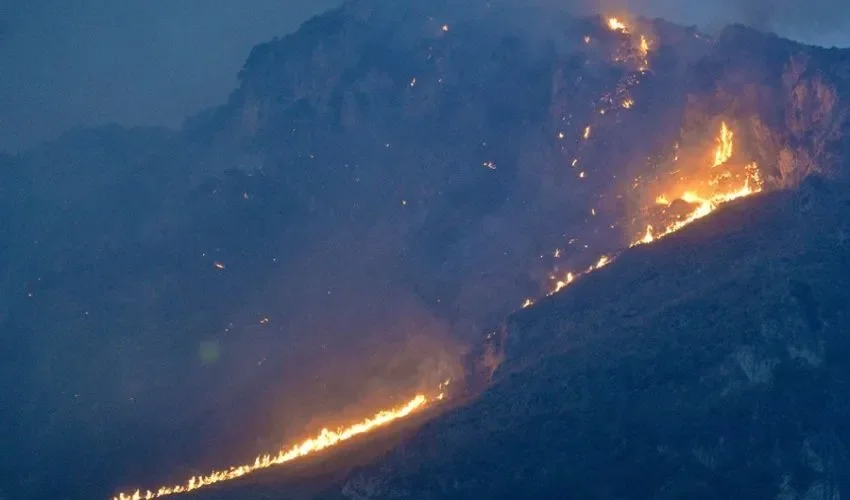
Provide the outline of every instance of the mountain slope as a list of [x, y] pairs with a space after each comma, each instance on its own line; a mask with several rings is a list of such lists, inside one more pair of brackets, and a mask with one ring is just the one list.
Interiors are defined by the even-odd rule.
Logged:
[[[472, 1], [403, 2], [357, 0], [312, 19], [298, 33], [257, 46], [246, 60], [238, 87], [224, 105], [191, 118], [180, 132], [112, 127], [78, 132], [33, 151], [0, 161], [0, 205], [10, 224], [1, 225], [0, 331], [10, 342], [0, 369], [14, 383], [0, 389], [2, 417], [17, 424], [0, 430], [0, 442], [10, 450], [0, 461], [0, 489], [13, 498], [102, 496], [131, 485], [155, 484], [241, 461], [322, 427], [357, 418], [451, 377], [461, 379], [461, 351], [528, 298], [545, 295], [561, 277], [633, 242], [660, 211], [655, 197], [686, 190], [691, 168], [707, 170], [718, 131], [727, 121], [736, 138], [730, 166], [754, 166], [766, 190], [793, 185], [813, 171], [834, 179], [846, 175], [847, 53], [803, 46], [736, 25], [715, 39], [660, 20], [628, 19], [626, 28], [612, 28], [605, 16], [579, 18], [559, 10], [511, 8], [512, 2]], [[694, 207], [677, 199], [663, 215]], [[82, 448], [88, 459], [66, 464]]]
[[847, 185], [830, 185], [814, 179], [797, 192], [780, 192], [734, 204], [655, 245], [640, 247], [541, 304], [513, 316], [507, 331], [505, 357], [492, 385], [476, 401], [428, 424], [408, 443], [352, 477], [333, 498], [593, 498], [597, 499], [750, 498], [836, 498], [850, 488], [850, 435], [847, 431], [850, 339], [850, 293], [844, 283], [850, 275], [850, 192]]

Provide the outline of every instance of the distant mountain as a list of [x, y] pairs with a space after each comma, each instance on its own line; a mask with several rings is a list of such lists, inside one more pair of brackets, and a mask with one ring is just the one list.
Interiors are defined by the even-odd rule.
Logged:
[[[834, 184], [847, 175], [849, 52], [804, 46], [740, 26], [727, 27], [716, 39], [661, 20], [627, 19], [621, 27], [602, 17], [577, 17], [545, 8], [514, 8], [510, 2], [444, 0], [427, 2], [357, 0], [310, 20], [295, 34], [254, 47], [227, 103], [188, 119], [181, 132], [113, 127], [78, 131], [24, 154], [0, 158], [0, 207], [9, 223], [1, 225], [0, 332], [6, 340], [0, 371], [12, 383], [0, 386], [1, 416], [17, 425], [0, 427], [0, 494], [13, 498], [94, 498], [130, 485], [164, 481], [253, 456], [318, 426], [345, 421], [450, 377], [460, 382], [466, 374], [462, 356], [527, 298], [547, 295], [565, 275], [629, 246], [654, 224], [656, 230], [695, 208], [680, 192], [743, 183], [767, 192], [793, 188], [813, 173]], [[500, 373], [547, 374], [540, 352], [523, 343], [508, 348]], [[727, 123], [735, 143], [717, 166], [710, 163], [718, 133]], [[516, 386], [498, 380], [464, 415]], [[637, 295], [644, 314], [674, 298]], [[615, 266], [671, 246], [673, 241], [626, 254]], [[806, 230], [827, 232], [829, 220], [810, 219]], [[610, 322], [618, 327], [622, 303], [611, 300]], [[567, 345], [540, 337], [556, 354]], [[739, 243], [756, 255], [762, 240]], [[555, 307], [545, 304], [526, 313], [536, 317]], [[756, 201], [755, 213], [775, 202]], [[406, 481], [403, 471], [386, 481]]]

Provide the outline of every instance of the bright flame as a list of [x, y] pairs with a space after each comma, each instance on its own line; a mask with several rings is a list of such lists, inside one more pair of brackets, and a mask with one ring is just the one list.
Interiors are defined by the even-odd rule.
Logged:
[[[681, 200], [693, 206], [691, 210], [677, 220], [658, 230], [649, 224], [642, 236], [634, 242], [632, 246], [649, 243], [679, 230], [693, 222], [710, 214], [722, 204], [760, 192], [763, 186], [756, 163], [750, 163], [744, 167], [744, 175], [736, 177], [730, 168], [724, 168], [719, 173], [715, 173], [706, 183], [710, 192], [703, 195], [692, 189], [686, 190], [676, 199]], [[726, 166], [733, 154], [734, 148], [734, 134], [724, 120], [716, 139], [717, 145], [713, 153], [711, 168], [713, 173], [719, 167]], [[656, 204], [669, 207], [673, 204], [665, 194], [661, 194], [655, 200]]]
[[640, 35], [637, 50], [640, 60], [639, 71], [643, 72], [649, 70], [649, 63], [648, 59], [649, 55], [650, 47], [648, 39], [644, 35]]
[[607, 21], [608, 27], [613, 31], [618, 31], [624, 33], [628, 33], [628, 29], [626, 25], [616, 17], [609, 17]]
[[655, 240], [655, 236], [653, 234], [653, 226], [651, 225], [647, 225], [645, 234], [644, 235], [639, 242], [644, 244], [646, 243], [650, 243]]
[[[294, 445], [288, 449], [282, 449], [275, 454], [267, 454], [256, 457], [252, 463], [231, 467], [225, 470], [214, 471], [204, 476], [193, 476], [181, 484], [160, 487], [154, 490], [138, 491], [130, 493], [120, 493], [111, 500], [132, 500], [153, 499], [192, 491], [215, 484], [240, 478], [260, 470], [283, 464], [328, 448], [396, 421], [422, 409], [433, 401], [422, 394], [418, 394], [404, 405], [393, 409], [380, 411], [372, 417], [344, 428], [340, 428], [335, 431], [323, 429], [314, 437]], [[440, 392], [433, 400], [442, 400], [445, 396], [444, 390], [450, 381], [440, 384]]]
[[[579, 273], [567, 272], [562, 279], [558, 279], [553, 276], [554, 283], [546, 296], [551, 296], [575, 282], [580, 277], [591, 273], [607, 265], [613, 261], [612, 257], [605, 255], [599, 257], [595, 263], [588, 267], [585, 271]], [[534, 302], [527, 298], [522, 307], [525, 308], [530, 307]]]
[[[726, 185], [737, 180], [730, 169], [724, 169], [706, 182], [713, 192], [704, 196], [692, 189], [684, 190], [681, 195], [673, 200], [680, 200], [693, 206], [688, 213], [673, 222], [661, 227], [649, 224], [630, 246], [634, 246], [650, 243], [679, 230], [693, 222], [708, 215], [720, 205], [762, 191], [762, 183], [756, 163], [750, 163], [744, 167], [743, 179], [739, 183], [724, 190], [718, 188], [724, 180]], [[725, 165], [732, 156], [734, 134], [724, 121], [717, 138], [717, 146], [713, 153], [711, 170]], [[551, 295], [560, 291], [573, 283], [580, 277], [591, 273], [612, 262], [614, 258], [603, 254], [595, 263], [582, 272], [577, 273], [569, 272], [560, 279], [552, 277], [553, 282], [547, 295]], [[665, 193], [654, 199], [656, 205], [669, 208], [673, 202]], [[535, 303], [528, 298], [523, 305], [523, 309]]]
[[640, 35], [640, 38], [638, 50], [640, 55], [644, 58], [648, 56], [650, 48], [649, 42], [645, 35]]
[[724, 121], [721, 125], [721, 129], [720, 134], [717, 139], [718, 144], [714, 153], [714, 162], [712, 166], [715, 167], [719, 166], [727, 162], [731, 158], [733, 150], [733, 139], [734, 135]]

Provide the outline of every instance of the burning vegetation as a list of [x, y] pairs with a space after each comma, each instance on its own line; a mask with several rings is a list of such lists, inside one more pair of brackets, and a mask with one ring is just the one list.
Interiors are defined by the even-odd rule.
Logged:
[[[640, 208], [636, 221], [642, 221], [640, 230], [628, 236], [631, 246], [649, 244], [681, 229], [693, 222], [708, 215], [724, 203], [760, 192], [764, 186], [756, 163], [736, 161], [735, 130], [725, 121], [720, 121], [713, 148], [702, 157], [680, 162], [677, 154], [672, 161], [685, 164], [673, 171], [669, 178], [660, 178], [651, 183], [636, 182], [634, 186], [651, 194], [652, 202]], [[323, 429], [313, 437], [273, 453], [256, 457], [252, 462], [233, 466], [201, 476], [194, 476], [178, 484], [116, 494], [112, 500], [129, 500], [150, 499], [188, 492], [220, 483], [244, 477], [257, 471], [284, 464], [333, 447], [357, 436], [366, 434], [416, 413], [444, 399], [449, 381], [445, 381], [432, 395], [418, 394], [401, 406], [377, 412], [374, 416], [334, 431]], [[628, 69], [625, 75], [598, 104], [595, 115], [600, 116], [618, 112], [624, 113], [633, 112], [638, 103], [631, 92], [649, 71], [653, 40], [652, 34], [642, 33], [615, 16], [606, 20], [605, 26], [624, 42], [614, 58], [616, 63], [625, 65]], [[608, 265], [615, 259], [615, 255], [601, 255], [587, 268], [566, 272], [556, 271], [550, 274], [545, 295], [552, 295], [571, 285], [581, 277]], [[591, 123], [586, 123], [578, 130], [579, 144], [595, 141], [602, 132]], [[580, 149], [568, 163], [577, 179], [586, 179]], [[485, 363], [492, 373], [501, 360], [501, 352], [489, 352]], [[486, 169], [496, 171], [496, 162], [488, 160], [480, 164]], [[525, 308], [534, 305], [535, 299], [527, 297], [520, 307]], [[584, 44], [594, 43], [594, 38], [588, 35], [581, 38]], [[555, 137], [562, 142], [567, 135], [560, 130]], [[225, 270], [224, 263], [215, 262], [215, 268]], [[556, 259], [560, 257], [561, 251], [557, 249], [551, 253]], [[414, 76], [409, 83], [410, 88], [418, 84]], [[449, 25], [442, 25], [441, 32], [448, 33]], [[593, 217], [598, 214], [595, 208], [590, 211]]]
[[402, 406], [380, 411], [373, 416], [351, 425], [332, 431], [325, 428], [313, 437], [272, 454], [266, 454], [256, 457], [253, 462], [214, 471], [202, 476], [193, 476], [179, 484], [162, 486], [152, 489], [118, 493], [112, 500], [132, 500], [153, 499], [193, 491], [220, 483], [237, 479], [268, 468], [284, 464], [335, 446], [358, 436], [366, 434], [420, 411], [430, 404], [444, 399], [446, 389], [450, 382], [446, 381], [440, 387], [436, 395], [430, 397], [419, 393]]
[[[641, 231], [629, 237], [631, 247], [650, 243], [671, 234], [708, 215], [725, 203], [760, 192], [763, 188], [763, 182], [757, 165], [753, 162], [742, 163], [735, 161], [735, 134], [726, 121], [720, 121], [713, 149], [702, 158], [696, 158], [679, 167], [678, 142], [674, 147], [673, 161], [678, 166], [665, 178], [659, 178], [645, 186], [638, 178], [631, 187], [653, 193], [654, 202], [639, 209], [639, 215], [634, 218], [646, 221]], [[630, 110], [636, 103], [628, 91], [640, 82], [639, 76], [649, 70], [650, 43], [646, 34], [637, 34], [619, 18], [610, 17], [606, 20], [608, 29], [629, 37], [623, 52], [630, 57], [614, 56], [617, 62], [632, 62], [636, 69], [624, 78], [618, 85], [612, 97], [604, 99], [598, 114], [603, 115], [610, 111], [610, 105], [618, 101], [624, 110]], [[615, 256], [603, 255], [595, 263], [581, 271], [555, 272], [549, 276], [548, 295], [554, 294], [575, 282], [580, 277], [599, 269], [612, 261]], [[534, 300], [527, 297], [520, 307], [527, 308], [534, 304]], [[590, 139], [591, 125], [585, 128], [584, 140]], [[577, 158], [570, 163], [574, 167], [581, 160]], [[556, 258], [560, 256], [560, 250], [556, 249], [553, 254]], [[585, 37], [586, 44], [590, 37]]]

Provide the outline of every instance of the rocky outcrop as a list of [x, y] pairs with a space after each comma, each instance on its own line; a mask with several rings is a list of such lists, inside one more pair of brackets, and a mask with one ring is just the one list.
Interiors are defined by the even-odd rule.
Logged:
[[733, 26], [724, 30], [716, 42], [711, 54], [698, 63], [694, 71], [696, 89], [691, 95], [686, 116], [692, 115], [692, 121], [704, 116], [723, 115], [742, 124], [742, 142], [753, 159], [763, 166], [765, 177], [772, 186], [779, 188], [795, 186], [812, 173], [830, 176], [845, 176], [848, 168], [844, 160], [847, 155], [846, 137], [850, 108], [847, 104], [848, 75], [845, 51], [805, 46], [764, 34], [742, 26]]

